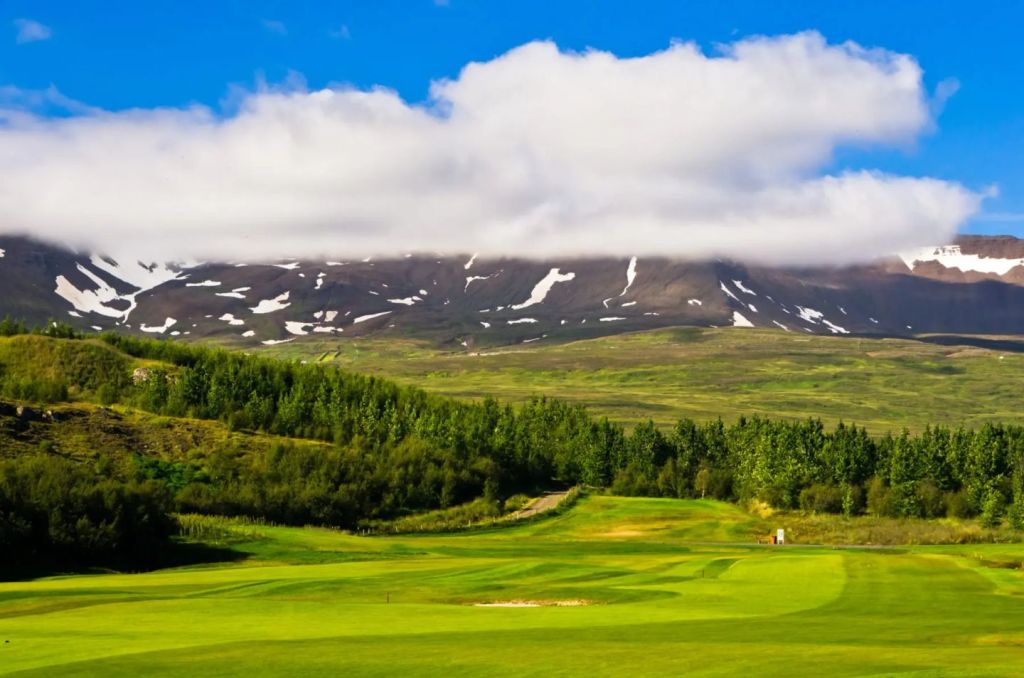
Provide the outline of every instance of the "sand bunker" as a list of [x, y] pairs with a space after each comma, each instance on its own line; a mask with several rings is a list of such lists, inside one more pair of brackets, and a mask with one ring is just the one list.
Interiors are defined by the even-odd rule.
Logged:
[[550, 607], [568, 607], [585, 606], [591, 604], [587, 601], [581, 600], [536, 601], [514, 600], [516, 601], [500, 601], [481, 603], [475, 603], [474, 606], [481, 607], [523, 608]]

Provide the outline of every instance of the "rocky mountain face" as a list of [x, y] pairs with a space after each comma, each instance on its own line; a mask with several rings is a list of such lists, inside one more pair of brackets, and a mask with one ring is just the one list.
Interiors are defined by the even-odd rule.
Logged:
[[567, 259], [555, 261], [408, 256], [395, 260], [282, 261], [259, 264], [212, 262], [178, 264], [141, 262], [77, 252], [19, 237], [0, 237], [0, 314], [38, 323], [60, 318], [84, 330], [111, 330], [190, 338], [228, 338], [244, 344], [268, 345], [310, 336], [360, 336], [370, 334], [421, 336], [463, 345], [529, 342], [545, 338], [574, 338], [675, 325], [758, 327], [821, 334], [910, 335], [920, 333], [1024, 334], [1024, 239], [970, 236], [953, 243], [887, 259], [868, 266], [805, 269], [775, 268], [720, 261], [687, 262], [664, 259]]

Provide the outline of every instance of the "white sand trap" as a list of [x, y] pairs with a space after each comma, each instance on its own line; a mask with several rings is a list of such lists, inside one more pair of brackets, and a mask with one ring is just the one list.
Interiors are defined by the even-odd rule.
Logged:
[[572, 599], [568, 600], [521, 600], [499, 601], [480, 603], [473, 603], [477, 607], [521, 608], [554, 607], [577, 607], [591, 605], [590, 601], [579, 599]]

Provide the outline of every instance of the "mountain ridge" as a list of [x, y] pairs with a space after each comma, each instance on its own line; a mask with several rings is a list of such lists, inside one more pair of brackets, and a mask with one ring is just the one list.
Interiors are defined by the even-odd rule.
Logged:
[[289, 261], [260, 263], [193, 262], [177, 264], [131, 262], [57, 246], [20, 236], [0, 236], [0, 313], [38, 323], [57, 318], [83, 330], [118, 331], [188, 338], [218, 338], [252, 345], [280, 343], [314, 335], [357, 336], [388, 334], [424, 336], [455, 345], [520, 343], [547, 338], [577, 338], [676, 325], [759, 327], [816, 334], [907, 335], [930, 333], [1024, 334], [1024, 241], [1008, 236], [962, 236], [952, 243], [855, 266], [785, 268], [726, 261], [692, 261], [644, 258], [568, 258], [550, 261], [409, 255], [396, 259]]

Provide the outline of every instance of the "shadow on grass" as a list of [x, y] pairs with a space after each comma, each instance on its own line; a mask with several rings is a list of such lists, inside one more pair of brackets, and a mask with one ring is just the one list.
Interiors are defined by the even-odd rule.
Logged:
[[915, 337], [918, 341], [946, 346], [967, 346], [992, 350], [1019, 353], [1024, 352], [1024, 339], [994, 338], [954, 335], [932, 335]]
[[141, 561], [119, 558], [90, 562], [76, 562], [73, 558], [43, 557], [21, 562], [15, 557], [14, 562], [0, 562], [0, 581], [22, 581], [51, 576], [83, 574], [137, 573], [169, 568], [239, 562], [249, 558], [250, 554], [227, 547], [201, 543], [174, 541], [155, 554]]

